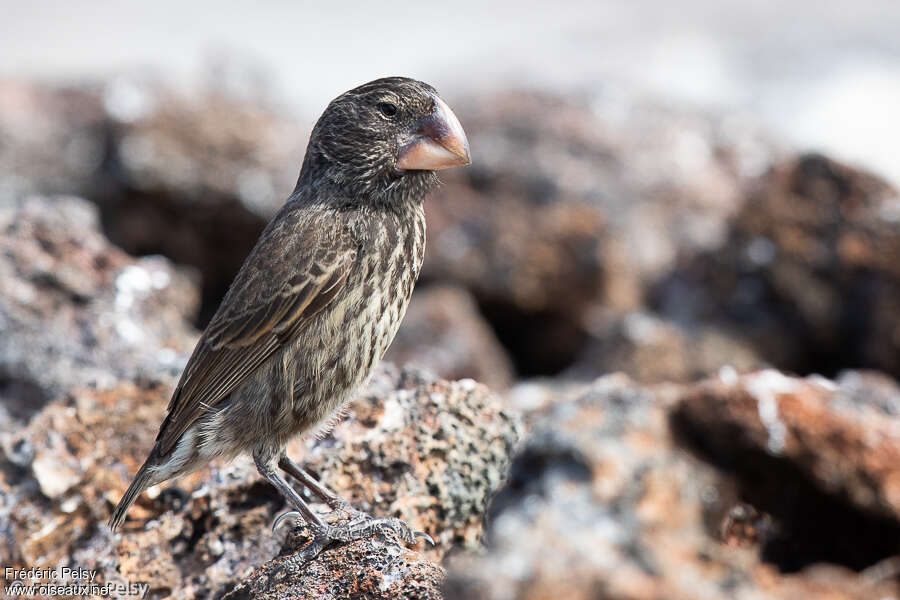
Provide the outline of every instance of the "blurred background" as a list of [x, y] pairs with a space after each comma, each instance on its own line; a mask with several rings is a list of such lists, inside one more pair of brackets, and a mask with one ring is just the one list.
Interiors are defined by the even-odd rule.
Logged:
[[[159, 2], [0, 2], [0, 249], [0, 421], [6, 461], [36, 476], [43, 499], [63, 501], [84, 474], [84, 459], [39, 462], [21, 441], [42, 413], [79, 386], [111, 390], [124, 381], [157, 381], [156, 411], [257, 236], [294, 186], [310, 128], [330, 98], [365, 81], [393, 74], [432, 83], [460, 117], [471, 142], [473, 165], [441, 174], [445, 185], [427, 201], [428, 247], [422, 279], [388, 359], [450, 379], [471, 378], [488, 385], [530, 425], [534, 415], [618, 372], [659, 395], [653, 406], [668, 407], [664, 389], [698, 395], [710, 381], [745, 381], [758, 406], [729, 420], [711, 408], [660, 409], [682, 442], [659, 441], [663, 457], [688, 452], [732, 477], [728, 494], [677, 500], [703, 512], [693, 544], [740, 545], [778, 582], [766, 590], [756, 565], [715, 555], [749, 591], [720, 597], [819, 597], [814, 590], [847, 588], [846, 597], [863, 597], [885, 581], [896, 591], [900, 543], [900, 316], [900, 110], [900, 4], [888, 0], [716, 2], [706, 0], [570, 2], [527, 7], [515, 2], [266, 2], [253, 7], [227, 1]], [[767, 393], [783, 392], [819, 382], [866, 418], [813, 413], [803, 448], [786, 457], [777, 402], [773, 418]], [[33, 520], [9, 515], [4, 535], [18, 540], [8, 562], [48, 557]], [[750, 420], [769, 436], [758, 449], [736, 458], [694, 430], [738, 438]], [[649, 566], [630, 564], [653, 574], [664, 597], [717, 597], [678, 589], [675, 562]], [[849, 461], [839, 475], [807, 461], [831, 452]], [[6, 479], [22, 498], [38, 498], [17, 472]], [[804, 514], [841, 524], [824, 539]], [[784, 576], [821, 563], [836, 568], [825, 575]], [[593, 565], [597, 578], [612, 577], [618, 568]], [[609, 597], [653, 597], [643, 588]], [[814, 397], [800, 412], [824, 406]], [[144, 402], [141, 390], [123, 406]]]
[[[536, 5], [524, 10], [514, 2], [485, 3], [466, 0], [422, 6], [403, 2], [360, 3], [270, 2], [250, 12], [241, 3], [200, 1], [187, 4], [166, 0], [134, 7], [111, 1], [91, 2], [90, 11], [68, 2], [4, 3], [3, 49], [0, 64], [3, 74], [62, 82], [150, 71], [189, 93], [212, 83], [250, 96], [268, 93], [297, 118], [314, 118], [338, 92], [380, 75], [400, 73], [433, 81], [444, 93], [456, 95], [513, 87], [536, 87], [564, 93], [630, 86], [673, 103], [747, 113], [797, 146], [818, 148], [875, 168], [897, 181], [900, 174], [890, 143], [900, 132], [895, 108], [900, 100], [898, 67], [900, 7], [890, 0], [717, 2], [709, 0], [687, 0], [676, 5], [655, 0], [589, 2], [571, 1], [558, 6]], [[209, 67], [224, 63], [231, 71], [223, 73]]]

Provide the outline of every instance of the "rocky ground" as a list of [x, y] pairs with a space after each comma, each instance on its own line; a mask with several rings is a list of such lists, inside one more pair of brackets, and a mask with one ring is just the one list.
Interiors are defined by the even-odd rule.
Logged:
[[[676, 598], [835, 598], [889, 598], [900, 593], [898, 547], [900, 528], [895, 504], [900, 497], [900, 454], [896, 384], [866, 373], [848, 371], [837, 381], [787, 376], [772, 369], [739, 376], [732, 371], [695, 384], [643, 386], [621, 374], [606, 376], [561, 398], [553, 387], [520, 391], [522, 399], [553, 398], [530, 411], [531, 430], [513, 463], [509, 481], [494, 499], [489, 514], [486, 550], [452, 558], [446, 588], [447, 598]], [[881, 404], [886, 396], [894, 406]]]
[[178, 375], [202, 326], [267, 219], [293, 186], [307, 128], [272, 109], [216, 95], [188, 99], [155, 84], [130, 81], [57, 89], [16, 81], [0, 81], [0, 526], [0, 564], [20, 567], [70, 565], [95, 570], [99, 582], [149, 582], [151, 598], [799, 598], [900, 598], [900, 313], [900, 195], [876, 176], [818, 155], [791, 156], [747, 123], [634, 101], [626, 107], [602, 96], [567, 100], [529, 93], [505, 93], [461, 103], [457, 112], [470, 133], [475, 165], [448, 173], [442, 191], [428, 201], [429, 245], [422, 282], [392, 349], [386, 362], [329, 436], [294, 442], [290, 452], [358, 508], [380, 516], [398, 516], [436, 540], [407, 547], [389, 535], [337, 546], [309, 558], [305, 528], [269, 530], [284, 503], [245, 457], [211, 467], [142, 495], [119, 534], [111, 535], [103, 523], [150, 447]]

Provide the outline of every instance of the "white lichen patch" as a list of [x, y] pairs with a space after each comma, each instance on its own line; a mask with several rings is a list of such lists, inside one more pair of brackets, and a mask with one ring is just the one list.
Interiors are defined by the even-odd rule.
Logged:
[[115, 326], [116, 333], [118, 334], [121, 339], [128, 343], [136, 344], [144, 340], [145, 335], [143, 330], [133, 321], [127, 318], [123, 318], [116, 321]]
[[171, 282], [171, 275], [167, 270], [157, 269], [151, 273], [151, 279], [152, 287], [157, 290], [165, 289]]
[[773, 369], [767, 369], [745, 377], [745, 386], [748, 392], [756, 398], [759, 418], [768, 433], [767, 450], [775, 456], [784, 453], [787, 431], [786, 425], [779, 419], [778, 396], [797, 390], [797, 382]]
[[117, 309], [122, 310], [130, 308], [133, 304], [135, 300], [145, 297], [149, 293], [153, 286], [153, 281], [150, 275], [144, 268], [134, 265], [129, 265], [116, 277], [115, 284], [117, 292], [115, 298], [115, 305]]
[[821, 375], [813, 374], [806, 377], [806, 381], [812, 384], [822, 388], [830, 392], [835, 392], [839, 390], [839, 386], [833, 381]]
[[732, 386], [738, 383], [739, 379], [737, 370], [731, 365], [723, 365], [718, 371], [718, 376], [724, 385]]
[[383, 430], [390, 431], [400, 430], [406, 427], [407, 419], [408, 416], [404, 404], [394, 397], [390, 397], [384, 403], [384, 410], [380, 422], [380, 426]]
[[65, 493], [79, 482], [81, 478], [81, 474], [62, 460], [52, 455], [39, 455], [33, 462], [31, 466], [32, 472], [39, 485], [41, 492], [48, 498], [57, 498]]
[[637, 345], [644, 345], [660, 341], [664, 337], [663, 326], [660, 320], [650, 315], [640, 312], [634, 312], [627, 315], [623, 321], [623, 333], [629, 340]]

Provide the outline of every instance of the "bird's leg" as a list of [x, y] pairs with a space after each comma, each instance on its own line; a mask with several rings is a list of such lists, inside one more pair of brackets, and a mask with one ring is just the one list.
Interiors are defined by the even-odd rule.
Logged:
[[352, 515], [365, 514], [356, 510], [346, 501], [323, 485], [290, 458], [283, 452], [279, 459], [278, 466], [284, 471], [296, 479], [329, 506], [333, 511], [343, 512]]
[[320, 553], [331, 539], [326, 535], [329, 527], [303, 500], [299, 495], [276, 469], [273, 460], [266, 460], [254, 451], [254, 457], [258, 472], [269, 481], [296, 510], [282, 515], [276, 520], [273, 526], [273, 531], [286, 518], [302, 517], [312, 531], [313, 537], [312, 543], [302, 551], [303, 556], [310, 560]]
[[[334, 511], [349, 515], [352, 519], [345, 525], [351, 529], [361, 528], [366, 531], [375, 527], [379, 527], [378, 521], [384, 522], [391, 521], [392, 525], [390, 527], [396, 531], [396, 527], [402, 526], [408, 534], [411, 530], [408, 525], [399, 519], [375, 519], [364, 512], [356, 509], [348, 502], [323, 485], [285, 454], [283, 452], [279, 459], [279, 467], [299, 481], [323, 501]], [[417, 537], [424, 537], [431, 545], [435, 545], [430, 536], [422, 532], [412, 532], [413, 540]], [[398, 535], [406, 540], [407, 536], [398, 531]]]
[[[374, 518], [363, 513], [348, 522], [338, 525], [328, 525], [314, 512], [309, 507], [278, 471], [274, 467], [275, 460], [264, 460], [255, 453], [254, 456], [258, 470], [285, 498], [297, 510], [283, 514], [276, 519], [273, 529], [286, 520], [291, 520], [301, 517], [311, 529], [315, 539], [311, 546], [316, 554], [331, 541], [345, 542], [364, 538], [375, 533], [383, 533], [389, 530], [393, 532], [405, 542], [410, 544], [415, 543], [418, 537], [422, 537], [433, 545], [433, 540], [424, 532], [415, 532], [403, 521], [397, 518]], [[350, 506], [338, 496], [323, 487], [294, 463], [298, 473], [306, 474], [306, 478], [297, 477], [307, 485], [307, 480], [313, 481], [320, 492], [324, 493], [340, 502], [340, 506]], [[291, 460], [284, 461], [282, 456], [277, 463], [292, 475], [297, 476], [283, 465]], [[311, 487], [316, 495], [321, 495]], [[304, 553], [311, 551], [307, 548]]]

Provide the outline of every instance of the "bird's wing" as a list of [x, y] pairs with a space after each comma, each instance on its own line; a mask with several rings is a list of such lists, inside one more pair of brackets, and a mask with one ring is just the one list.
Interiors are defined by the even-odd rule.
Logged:
[[169, 405], [168, 412], [157, 437], [158, 451], [166, 455], [195, 421], [241, 385], [257, 369], [293, 338], [308, 320], [331, 301], [343, 285], [356, 254], [356, 248], [349, 236], [339, 227], [320, 218], [299, 217], [283, 211], [271, 224], [260, 240], [241, 269], [218, 311], [204, 332], [187, 364]]

